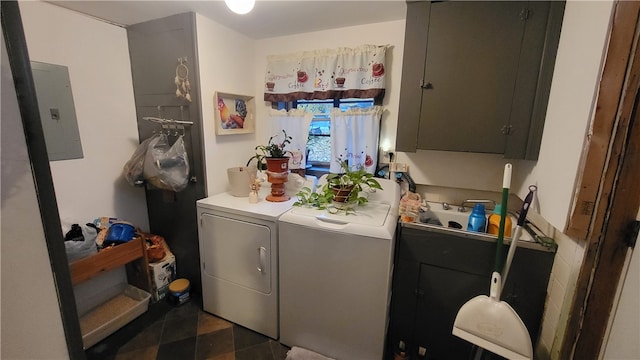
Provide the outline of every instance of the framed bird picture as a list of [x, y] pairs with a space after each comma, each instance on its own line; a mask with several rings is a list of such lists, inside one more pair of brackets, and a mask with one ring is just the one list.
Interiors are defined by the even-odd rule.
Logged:
[[216, 135], [227, 135], [236, 134], [253, 133], [255, 128], [255, 102], [254, 97], [249, 96], [232, 94], [220, 92], [215, 92], [214, 97], [214, 118]]

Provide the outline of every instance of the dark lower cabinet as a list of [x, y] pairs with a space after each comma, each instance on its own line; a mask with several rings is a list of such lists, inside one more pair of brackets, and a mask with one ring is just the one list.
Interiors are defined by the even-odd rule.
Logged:
[[[399, 227], [397, 248], [395, 258], [393, 287], [387, 343], [387, 359], [392, 359], [401, 341], [405, 343], [406, 352], [413, 359], [417, 359], [420, 346], [426, 349], [425, 359], [469, 359], [475, 350], [471, 344], [451, 334], [456, 314], [462, 305], [477, 295], [489, 295], [490, 275], [493, 271], [496, 247], [496, 238], [486, 235], [476, 235], [466, 236], [460, 233], [417, 224], [404, 224]], [[521, 242], [517, 248], [509, 275], [501, 298], [512, 306], [529, 330], [534, 346], [539, 336], [550, 273], [556, 253], [538, 244]], [[500, 358], [485, 351], [483, 358], [487, 359]], [[504, 255], [509, 245], [504, 244]]]

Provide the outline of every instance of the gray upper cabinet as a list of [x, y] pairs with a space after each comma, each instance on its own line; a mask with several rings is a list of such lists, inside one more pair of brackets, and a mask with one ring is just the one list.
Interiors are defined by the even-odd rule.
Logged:
[[446, 1], [438, 2], [420, 1], [407, 3], [407, 13], [403, 67], [396, 150], [414, 152], [418, 149], [504, 154], [507, 158], [536, 160], [538, 155], [564, 9], [564, 2], [524, 1]]

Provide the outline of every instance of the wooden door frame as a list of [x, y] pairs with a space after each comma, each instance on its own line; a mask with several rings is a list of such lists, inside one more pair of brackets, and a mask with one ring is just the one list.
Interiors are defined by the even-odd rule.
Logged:
[[638, 46], [639, 2], [617, 1], [614, 5], [614, 12], [606, 59], [598, 92], [598, 99], [589, 141], [585, 150], [581, 176], [578, 183], [574, 207], [566, 233], [574, 238], [586, 241], [585, 253], [579, 274], [568, 321], [559, 355], [560, 359], [597, 359], [602, 349], [616, 294], [629, 246], [627, 242], [630, 224], [634, 224], [640, 201], [640, 188], [636, 178], [640, 171], [640, 119], [638, 115], [640, 104], [640, 55]]

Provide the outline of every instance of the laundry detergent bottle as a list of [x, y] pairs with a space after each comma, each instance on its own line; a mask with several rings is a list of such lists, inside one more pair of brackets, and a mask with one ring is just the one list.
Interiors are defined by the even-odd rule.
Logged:
[[485, 208], [483, 204], [475, 204], [475, 205], [469, 217], [468, 223], [467, 230], [477, 232], [482, 232], [482, 233], [486, 232], [486, 224], [487, 220], [486, 217]]
[[[494, 209], [492, 214], [488, 217], [487, 233], [491, 234], [498, 235], [501, 216], [501, 204], [497, 204]], [[512, 227], [512, 222], [511, 217], [507, 215], [505, 222], [504, 237], [511, 237]]]

